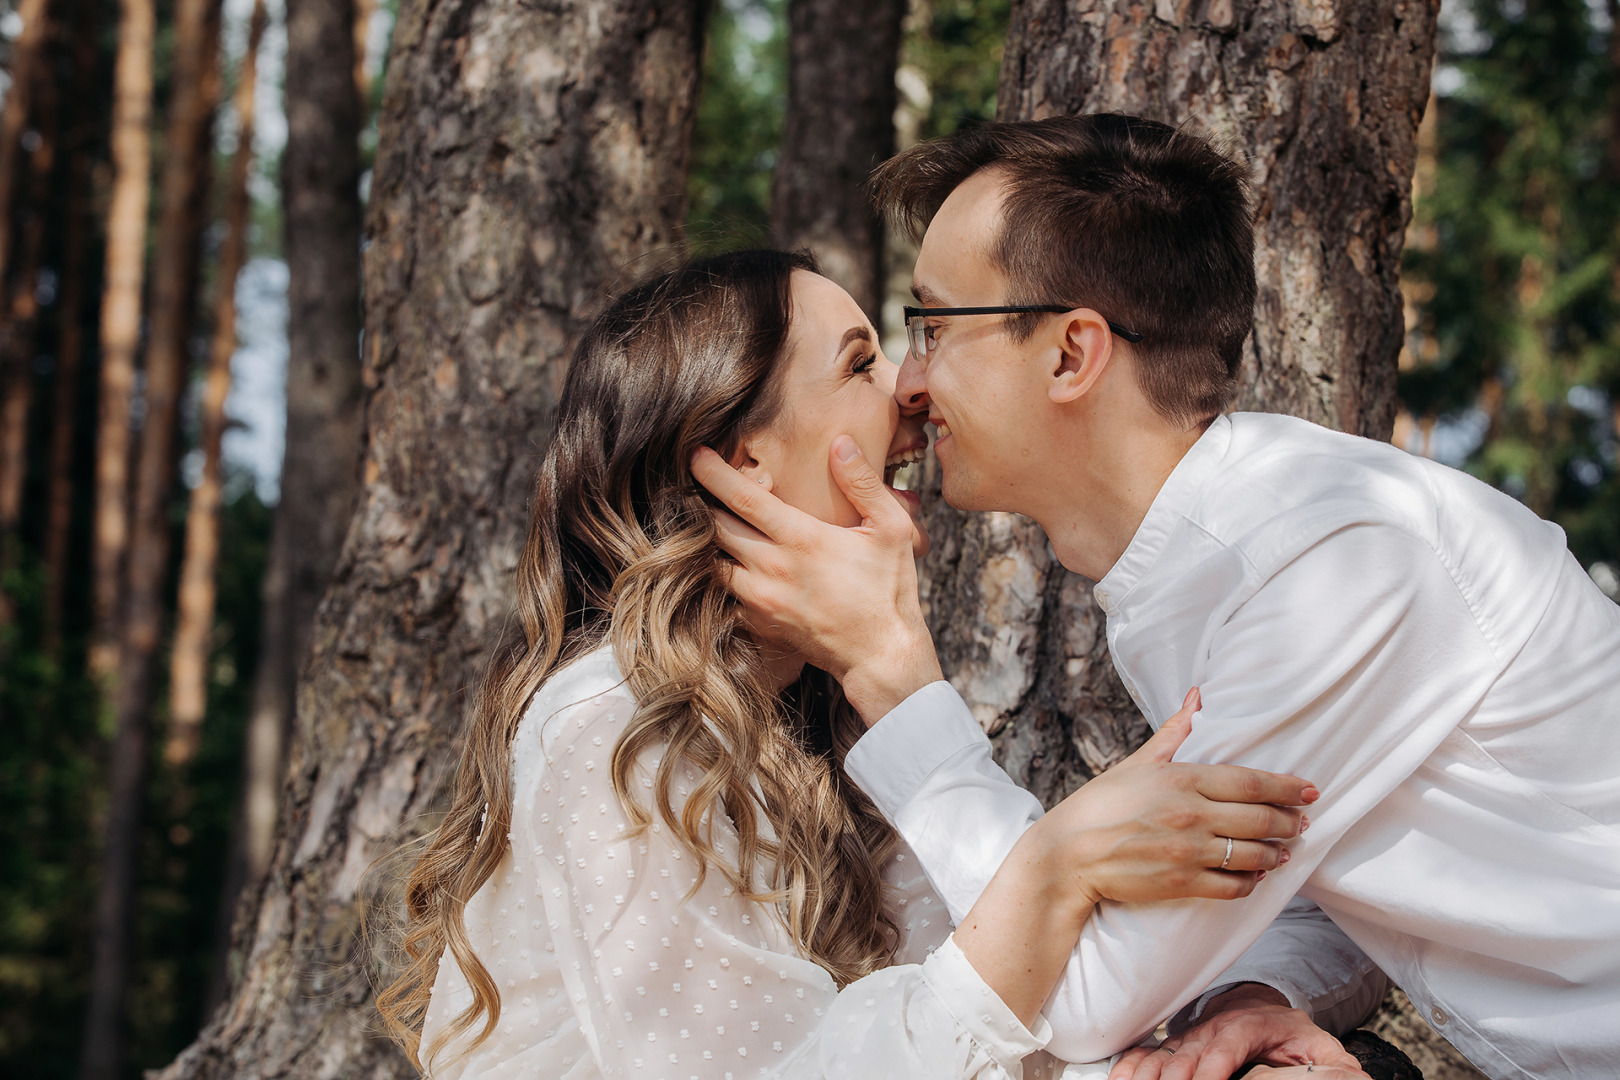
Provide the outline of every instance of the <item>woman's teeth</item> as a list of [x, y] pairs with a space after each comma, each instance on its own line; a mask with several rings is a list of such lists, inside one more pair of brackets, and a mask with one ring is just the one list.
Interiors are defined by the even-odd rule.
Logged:
[[905, 465], [921, 461], [925, 458], [925, 448], [915, 448], [900, 452], [890, 457], [885, 464], [885, 468], [903, 467]]
[[906, 466], [923, 460], [926, 455], [926, 447], [919, 447], [894, 454], [886, 461], [884, 471], [884, 482], [892, 487], [900, 470]]

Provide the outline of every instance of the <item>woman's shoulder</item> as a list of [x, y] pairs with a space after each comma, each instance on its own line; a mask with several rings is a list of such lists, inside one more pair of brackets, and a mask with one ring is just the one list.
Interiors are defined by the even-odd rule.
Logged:
[[552, 673], [531, 698], [514, 738], [514, 750], [518, 741], [530, 743], [550, 757], [582, 738], [600, 740], [605, 726], [620, 727], [635, 713], [636, 701], [616, 661], [611, 643], [605, 643], [575, 658]]

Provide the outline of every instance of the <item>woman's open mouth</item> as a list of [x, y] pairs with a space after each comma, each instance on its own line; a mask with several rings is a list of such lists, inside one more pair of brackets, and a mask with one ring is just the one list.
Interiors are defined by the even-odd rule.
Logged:
[[907, 466], [921, 461], [926, 457], [926, 441], [920, 445], [907, 448], [891, 454], [885, 463], [883, 478], [886, 485], [893, 488], [897, 477], [900, 471]]

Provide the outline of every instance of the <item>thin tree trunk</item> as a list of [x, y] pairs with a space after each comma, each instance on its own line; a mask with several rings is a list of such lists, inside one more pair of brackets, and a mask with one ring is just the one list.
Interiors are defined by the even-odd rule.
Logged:
[[122, 1072], [123, 996], [128, 981], [140, 827], [145, 794], [154, 669], [161, 637], [170, 545], [169, 505], [176, 469], [175, 443], [179, 397], [187, 372], [188, 338], [195, 306], [200, 240], [211, 159], [211, 122], [218, 95], [219, 0], [180, 0], [175, 9], [174, 75], [165, 142], [161, 212], [153, 264], [152, 319], [144, 393], [145, 402], [128, 557], [127, 587], [119, 643], [118, 682], [113, 696], [115, 729], [96, 918], [94, 957], [82, 1072], [85, 1080], [111, 1080]]
[[[58, 99], [46, 52], [49, 33], [44, 5], [35, 3], [32, 14], [36, 22], [26, 63], [14, 63], [14, 81], [13, 90], [29, 104], [29, 113], [21, 127], [32, 132], [35, 142], [27, 151], [27, 203], [20, 207], [0, 202], [0, 214], [13, 224], [19, 218], [22, 226], [8, 263], [12, 276], [4, 302], [4, 318], [0, 325], [0, 364], [5, 368], [4, 403], [0, 407], [0, 630], [13, 623], [15, 603], [4, 593], [4, 579], [17, 567], [21, 556], [20, 524], [28, 466], [29, 429], [35, 394], [34, 364], [38, 323], [37, 280], [44, 251], [46, 211], [50, 198], [58, 133]], [[14, 172], [21, 163], [14, 158], [0, 167]], [[13, 132], [5, 130], [0, 137], [9, 139]], [[21, 144], [23, 131], [17, 131], [17, 142]]]
[[129, 531], [128, 506], [131, 406], [140, 336], [151, 162], [152, 60], [155, 24], [153, 0], [119, 0], [118, 50], [115, 65], [111, 149], [114, 176], [107, 222], [107, 241], [100, 331], [101, 361], [92, 560], [93, 592], [93, 628], [87, 666], [106, 692], [111, 690], [118, 663], [118, 625]]
[[354, 82], [362, 123], [371, 100], [371, 79], [366, 68], [367, 46], [371, 21], [377, 11], [377, 0], [354, 0], [353, 33], [353, 62]]
[[238, 142], [225, 189], [225, 236], [218, 262], [218, 285], [212, 341], [200, 404], [200, 447], [203, 452], [202, 475], [190, 495], [179, 584], [176, 623], [171, 659], [169, 728], [165, 750], [166, 761], [179, 769], [188, 765], [198, 750], [207, 701], [207, 669], [214, 618], [220, 538], [219, 512], [222, 500], [222, 441], [226, 425], [225, 402], [231, 385], [231, 361], [237, 345], [235, 283], [245, 258], [250, 205], [248, 182], [253, 158], [254, 110], [257, 55], [267, 18], [264, 0], [256, 0], [250, 23], [249, 40], [239, 68], [234, 107], [238, 125]]
[[773, 191], [772, 226], [774, 243], [783, 248], [810, 247], [816, 254], [826, 274], [845, 288], [880, 326], [883, 295], [883, 227], [862, 187], [871, 169], [894, 152], [895, 76], [906, 0], [789, 0], [788, 99]]
[[8, 279], [14, 269], [13, 234], [17, 214], [16, 193], [21, 180], [19, 162], [22, 150], [21, 143], [32, 109], [32, 96], [38, 84], [34, 70], [42, 64], [48, 29], [48, 0], [19, 0], [14, 9], [22, 21], [21, 31], [12, 44], [11, 82], [0, 111], [0, 283]]
[[[47, 576], [43, 610], [43, 641], [47, 656], [59, 657], [62, 642], [65, 594], [75, 494], [74, 458], [78, 432], [80, 373], [85, 346], [83, 327], [86, 300], [87, 256], [92, 237], [91, 178], [92, 159], [87, 142], [92, 107], [82, 92], [73, 96], [62, 143], [68, 159], [64, 211], [63, 246], [58, 303], [57, 355], [54, 382], [44, 558]], [[86, 4], [74, 11], [73, 76], [76, 86], [90, 86], [95, 78], [97, 22]]]
[[362, 493], [302, 680], [275, 855], [256, 910], [245, 905], [238, 920], [242, 974], [226, 1004], [164, 1077], [413, 1076], [402, 1054], [376, 1037], [368, 978], [391, 978], [385, 951], [373, 955], [355, 934], [367, 903], [366, 871], [439, 806], [456, 757], [466, 688], [477, 679], [508, 606], [511, 570], [521, 544], [534, 462], [548, 435], [568, 351], [610, 284], [637, 259], [669, 242], [679, 221], [701, 43], [699, 3], [579, 0], [538, 6], [519, 0], [470, 0], [456, 5], [410, 5], [401, 10], [384, 104], [365, 259], [367, 420]]
[[[1377, 0], [1355, 5], [1303, 4], [1280, 0], [1235, 5], [1227, 0], [1100, 0], [1081, 9], [1058, 0], [1025, 0], [1014, 5], [1001, 79], [999, 113], [1005, 119], [1119, 110], [1178, 124], [1188, 120], [1249, 157], [1257, 187], [1256, 260], [1259, 290], [1255, 329], [1247, 346], [1239, 408], [1286, 412], [1367, 436], [1387, 439], [1393, 422], [1396, 360], [1404, 336], [1398, 272], [1418, 126], [1428, 94], [1437, 0]], [[1103, 617], [1091, 598], [1089, 582], [1061, 568], [1037, 527], [1008, 515], [960, 516], [935, 498], [930, 513], [931, 534], [942, 539], [924, 571], [934, 633], [947, 670], [997, 740], [1010, 773], [1050, 802], [1129, 751], [1148, 730], [1108, 660]]]
[[[290, 130], [283, 158], [284, 247], [289, 269], [289, 344], [286, 445], [262, 597], [261, 644], [243, 759], [243, 788], [227, 864], [223, 903], [233, 906], [238, 892], [258, 885], [269, 863], [287, 737], [292, 721], [298, 667], [308, 652], [317, 606], [332, 576], [359, 486], [363, 389], [361, 374], [359, 137], [363, 108], [355, 82], [358, 15], [352, 0], [292, 0], [287, 9], [287, 65], [285, 105]], [[219, 968], [210, 996], [223, 992], [224, 968]]]

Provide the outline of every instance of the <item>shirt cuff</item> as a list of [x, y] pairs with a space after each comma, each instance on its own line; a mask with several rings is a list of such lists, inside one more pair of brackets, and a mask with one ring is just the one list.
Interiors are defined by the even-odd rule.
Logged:
[[951, 1015], [974, 1042], [1007, 1071], [1016, 1075], [1016, 1068], [1024, 1057], [1044, 1048], [1051, 1039], [1052, 1029], [1044, 1016], [1038, 1016], [1036, 1030], [1032, 1033], [985, 982], [956, 944], [952, 934], [922, 965], [923, 977]]
[[988, 741], [986, 735], [957, 691], [942, 679], [917, 690], [877, 722], [850, 749], [843, 764], [846, 772], [892, 822], [926, 779], [954, 755]]

